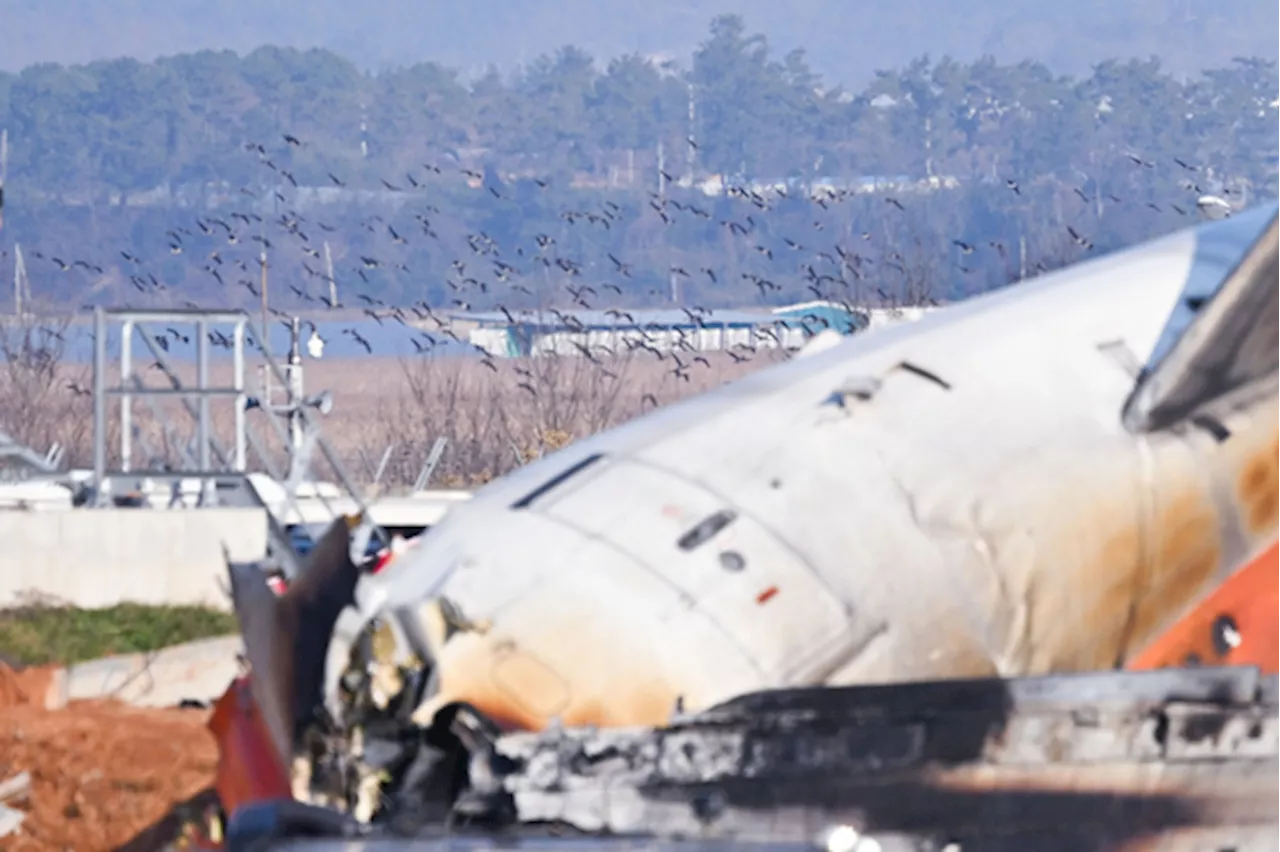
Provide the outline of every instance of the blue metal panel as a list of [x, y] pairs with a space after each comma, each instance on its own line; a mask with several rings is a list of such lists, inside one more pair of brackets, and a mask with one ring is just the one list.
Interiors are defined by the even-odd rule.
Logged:
[[865, 320], [842, 306], [834, 303], [808, 304], [784, 307], [776, 310], [775, 315], [786, 322], [789, 327], [805, 326], [815, 333], [825, 328], [829, 328], [843, 334], [850, 334], [865, 325]]

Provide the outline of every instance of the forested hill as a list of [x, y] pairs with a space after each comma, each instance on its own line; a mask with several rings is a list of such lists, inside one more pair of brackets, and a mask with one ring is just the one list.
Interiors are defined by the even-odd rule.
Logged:
[[967, 62], [989, 53], [1002, 62], [1041, 61], [1064, 73], [1086, 73], [1097, 61], [1160, 56], [1171, 71], [1184, 75], [1227, 64], [1235, 55], [1277, 59], [1277, 4], [1272, 0], [1076, 0], [1064, 3], [1041, 0], [659, 0], [475, 0], [447, 3], [438, 0], [268, 0], [0, 0], [0, 69], [13, 71], [40, 61], [71, 63], [124, 56], [146, 59], [204, 49], [251, 50], [263, 44], [330, 48], [368, 70], [432, 59], [470, 72], [494, 63], [506, 70], [571, 43], [605, 60], [630, 52], [667, 53], [685, 62], [696, 48], [708, 20], [723, 13], [741, 13], [752, 30], [766, 32], [782, 50], [807, 46], [817, 69], [830, 80], [858, 88], [866, 84], [876, 69], [899, 67], [916, 55], [952, 56]]
[[516, 75], [489, 74], [467, 85], [447, 66], [429, 63], [371, 75], [331, 51], [262, 48], [246, 54], [203, 52], [143, 63], [123, 59], [80, 66], [40, 65], [0, 78], [0, 126], [8, 129], [10, 154], [3, 246], [23, 243], [34, 290], [64, 301], [142, 299], [227, 303], [251, 295], [259, 248], [269, 247], [274, 280], [291, 286], [299, 299], [315, 299], [323, 242], [329, 242], [337, 273], [381, 300], [492, 305], [496, 290], [527, 277], [530, 294], [565, 283], [626, 289], [629, 302], [661, 300], [678, 269], [688, 295], [724, 303], [821, 295], [844, 276], [838, 259], [859, 256], [876, 265], [874, 292], [953, 297], [1007, 283], [1017, 276], [1194, 222], [1196, 197], [1213, 192], [1239, 206], [1276, 193], [1277, 79], [1274, 61], [1242, 58], [1181, 81], [1156, 61], [1104, 61], [1086, 76], [1064, 76], [1041, 64], [919, 59], [847, 91], [823, 80], [799, 51], [778, 52], [735, 17], [717, 18], [686, 67], [629, 56], [599, 64], [577, 47], [540, 57]]
[[[280, 161], [301, 184], [333, 185], [330, 174], [371, 186], [433, 158], [487, 165], [502, 171], [605, 178], [641, 167], [665, 141], [668, 170], [765, 178], [872, 175], [1057, 176], [1065, 180], [1078, 168], [1092, 176], [1103, 151], [1203, 161], [1226, 173], [1262, 184], [1275, 169], [1276, 63], [1240, 58], [1181, 83], [1157, 60], [1102, 63], [1086, 77], [1061, 76], [1042, 64], [916, 60], [856, 90], [834, 86], [815, 73], [801, 50], [780, 53], [733, 16], [714, 20], [687, 70], [629, 55], [602, 65], [576, 47], [539, 57], [514, 77], [490, 74], [466, 86], [453, 69], [431, 62], [373, 76], [328, 51], [263, 48], [242, 57], [230, 52], [185, 54], [148, 63], [120, 60], [80, 66], [43, 65], [0, 76], [0, 125], [10, 130], [12, 190], [64, 194], [147, 191], [159, 186], [217, 179], [239, 186], [260, 176], [261, 168], [243, 149], [248, 141], [271, 142], [287, 132], [307, 141]], [[687, 138], [698, 140], [691, 164]]]

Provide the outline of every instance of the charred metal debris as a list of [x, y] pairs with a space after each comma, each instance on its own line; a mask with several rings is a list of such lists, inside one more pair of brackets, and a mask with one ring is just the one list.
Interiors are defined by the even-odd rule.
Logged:
[[1223, 848], [1250, 849], [1251, 837], [1273, 842], [1278, 817], [1277, 679], [1252, 668], [1207, 668], [773, 691], [744, 696], [700, 714], [674, 717], [665, 728], [553, 729], [538, 733], [505, 733], [468, 704], [445, 705], [426, 726], [411, 718], [434, 688], [430, 657], [393, 654], [391, 617], [372, 620], [350, 639], [344, 667], [326, 696], [325, 669], [340, 612], [351, 600], [359, 567], [340, 555], [348, 530], [334, 530], [317, 549], [318, 561], [285, 595], [269, 602], [255, 588], [262, 576], [249, 566], [232, 566], [233, 587], [251, 664], [254, 693], [265, 718], [282, 717], [294, 801], [240, 808], [227, 824], [228, 849], [257, 847], [267, 835], [391, 838], [558, 835], [815, 845], [836, 829], [875, 839], [877, 849], [1110, 849], [1189, 833]]

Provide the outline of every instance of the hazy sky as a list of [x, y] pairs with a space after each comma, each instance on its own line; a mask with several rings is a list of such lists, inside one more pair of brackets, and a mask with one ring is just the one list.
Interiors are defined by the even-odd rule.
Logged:
[[710, 18], [725, 12], [743, 13], [749, 31], [765, 33], [779, 54], [799, 45], [809, 49], [812, 65], [832, 82], [861, 87], [877, 68], [896, 67], [923, 53], [969, 59], [988, 52], [1003, 60], [1040, 59], [1061, 72], [1077, 73], [1103, 58], [1160, 55], [1170, 69], [1181, 72], [1225, 64], [1234, 55], [1277, 56], [1277, 0], [1077, 0], [1067, 3], [1027, 0], [563, 0], [271, 0], [0, 0], [0, 69], [13, 71], [38, 61], [77, 62], [128, 55], [144, 59], [205, 48], [248, 50], [263, 43], [330, 47], [369, 69], [430, 59], [475, 72], [490, 62], [508, 68], [569, 42], [604, 58], [627, 52], [669, 52], [684, 60], [705, 36]]

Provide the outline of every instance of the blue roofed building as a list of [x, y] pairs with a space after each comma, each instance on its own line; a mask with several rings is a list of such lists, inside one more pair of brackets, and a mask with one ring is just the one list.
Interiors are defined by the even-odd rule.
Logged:
[[869, 312], [852, 312], [840, 303], [828, 301], [811, 301], [773, 309], [771, 313], [789, 328], [798, 328], [807, 332], [811, 335], [823, 330], [830, 329], [843, 334], [850, 334], [862, 330], [868, 326], [870, 319]]

